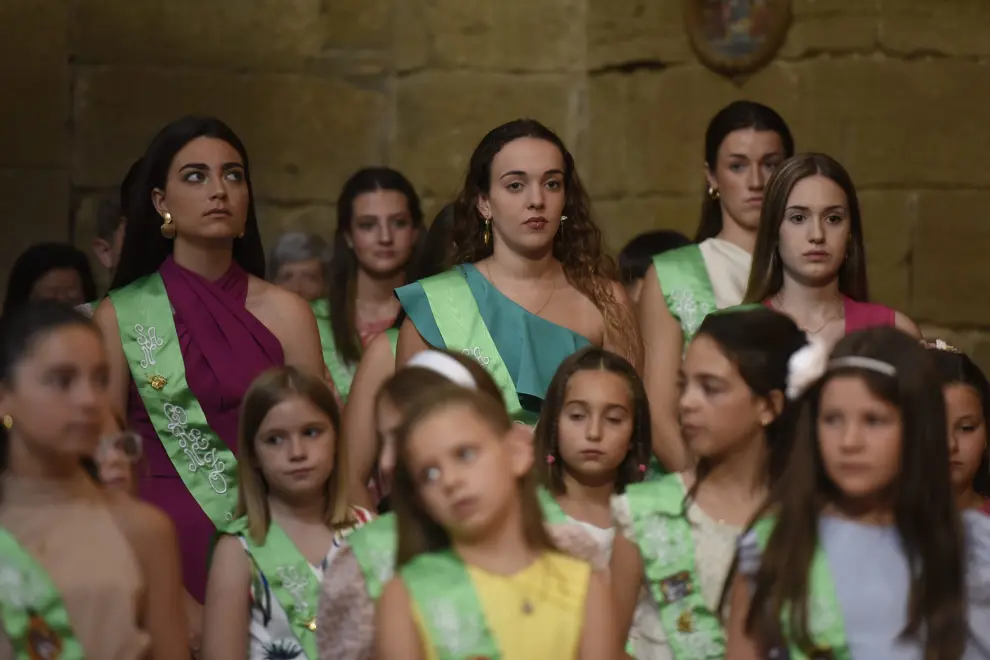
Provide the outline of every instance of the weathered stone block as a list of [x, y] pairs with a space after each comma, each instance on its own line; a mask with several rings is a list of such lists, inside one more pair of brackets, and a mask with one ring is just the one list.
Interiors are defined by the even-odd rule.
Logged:
[[[354, 60], [354, 54], [340, 53], [339, 48], [378, 49], [387, 43], [387, 0], [260, 0], [249, 3], [202, 3], [195, 0], [143, 0], [139, 2], [116, 2], [109, 11], [106, 0], [82, 0], [76, 4], [71, 33], [73, 51], [81, 63], [129, 63], [133, 65], [191, 65], [197, 68], [218, 67], [234, 70], [292, 70], [338, 60]], [[385, 56], [380, 54], [374, 57], [382, 64]]]
[[830, 14], [811, 13], [806, 15], [796, 14], [788, 32], [786, 41], [780, 50], [778, 56], [791, 59], [824, 53], [844, 54], [850, 51], [859, 52], [868, 52], [875, 48], [878, 36], [878, 20], [876, 15], [863, 15], [846, 13]]
[[578, 0], [537, 0], [488, 3], [465, 2], [461, 0], [432, 0], [428, 2], [408, 3], [403, 10], [404, 20], [394, 26], [397, 53], [414, 55], [408, 61], [402, 56], [395, 61], [398, 70], [409, 70], [423, 65], [416, 53], [422, 53], [426, 43], [429, 65], [441, 68], [473, 68], [504, 71], [578, 71], [583, 65], [585, 52], [583, 10], [584, 1]]
[[18, 60], [0, 61], [0, 92], [4, 100], [0, 102], [0, 167], [39, 168], [65, 167], [69, 159], [70, 74], [67, 62], [36, 65], [29, 64], [22, 68]]
[[990, 68], [974, 62], [941, 60], [911, 62], [885, 59], [881, 56], [867, 58], [817, 59], [793, 65], [800, 82], [796, 96], [801, 105], [802, 123], [798, 138], [802, 150], [812, 148], [830, 153], [856, 174], [856, 183], [861, 187], [917, 184], [921, 188], [930, 183], [957, 186], [990, 186], [990, 171], [984, 166], [985, 156], [990, 149], [990, 133], [986, 129], [985, 107], [990, 106]]
[[686, 33], [682, 1], [657, 2], [650, 0], [588, 0], [587, 36], [589, 69], [594, 70], [631, 64], [650, 63], [666, 65], [696, 61]]
[[168, 122], [188, 113], [210, 114], [222, 118], [237, 132], [249, 151], [257, 194], [262, 199], [334, 201], [343, 182], [356, 168], [384, 160], [383, 129], [385, 114], [385, 95], [376, 89], [366, 89], [337, 80], [294, 75], [237, 75], [176, 72], [130, 68], [84, 68], [77, 79], [74, 114], [76, 130], [74, 137], [73, 180], [78, 185], [115, 186], [132, 161], [142, 153], [155, 132]]
[[[70, 3], [65, 0], [3, 0], [0, 4], [0, 26], [3, 36], [0, 40], [0, 62], [14, 70], [40, 69], [67, 65], [69, 53], [67, 35], [69, 23]], [[4, 89], [4, 98], [18, 98], [7, 95]]]
[[771, 104], [787, 118], [792, 117], [799, 82], [787, 63], [777, 63], [751, 77], [741, 89], [730, 81], [700, 66], [676, 67], [662, 72], [612, 73], [592, 77], [588, 84], [589, 124], [592, 128], [589, 136], [588, 179], [596, 196], [652, 193], [676, 193], [694, 195], [704, 187], [704, 133], [712, 116], [733, 99], [746, 98]]
[[286, 205], [269, 203], [257, 205], [256, 211], [261, 235], [267, 254], [281, 234], [292, 231], [300, 231], [318, 234], [332, 244], [333, 236], [336, 226], [335, 212], [333, 206], [328, 204], [316, 204]]
[[928, 54], [935, 53], [957, 56], [990, 56], [990, 4], [982, 0], [959, 0], [934, 2], [923, 0], [884, 0], [880, 5], [879, 42], [886, 50], [907, 54]]
[[68, 173], [63, 169], [42, 170], [38, 169], [0, 169], [0, 221], [4, 229], [4, 240], [0, 242], [0, 297], [5, 295], [9, 270], [17, 256], [34, 242], [68, 240], [70, 236], [69, 192]]
[[924, 191], [918, 194], [918, 223], [913, 252], [913, 298], [912, 313], [921, 319], [949, 325], [990, 325], [990, 299], [987, 295], [985, 267], [987, 248], [990, 243], [990, 224], [987, 220], [986, 211], [990, 206], [990, 192], [952, 191]]
[[461, 186], [472, 151], [487, 132], [510, 120], [527, 117], [539, 120], [557, 133], [571, 149], [574, 141], [567, 138], [576, 132], [575, 116], [576, 99], [581, 91], [579, 83], [568, 76], [546, 75], [479, 75], [475, 73], [446, 73], [435, 72], [414, 75], [398, 80], [396, 92], [396, 131], [391, 162], [414, 181], [421, 196], [434, 196], [441, 200], [452, 199]]
[[867, 263], [871, 300], [908, 313], [910, 308], [910, 265], [913, 245], [912, 241], [917, 223], [917, 193], [902, 191], [861, 191], [859, 197], [866, 245]]
[[628, 241], [641, 233], [657, 230], [667, 230], [678, 231], [692, 238], [697, 227], [701, 204], [700, 195], [697, 199], [681, 196], [653, 196], [642, 198], [629, 198], [611, 201], [601, 201], [594, 204], [595, 218], [602, 231], [611, 253], [616, 256]]

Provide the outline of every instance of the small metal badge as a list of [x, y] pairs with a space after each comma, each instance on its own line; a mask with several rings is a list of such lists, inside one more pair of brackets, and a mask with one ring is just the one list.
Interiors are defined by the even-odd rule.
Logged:
[[659, 587], [666, 603], [672, 603], [680, 600], [693, 593], [694, 591], [690, 573], [686, 571], [672, 575], [660, 581]]
[[160, 391], [164, 388], [168, 381], [165, 377], [158, 374], [148, 376], [148, 382], [155, 390]]
[[694, 618], [692, 612], [688, 610], [683, 611], [677, 619], [677, 628], [680, 633], [689, 633], [694, 632], [695, 627], [694, 624]]
[[306, 628], [311, 631], [316, 631], [317, 627], [316, 618], [314, 617], [307, 622], [306, 623]]

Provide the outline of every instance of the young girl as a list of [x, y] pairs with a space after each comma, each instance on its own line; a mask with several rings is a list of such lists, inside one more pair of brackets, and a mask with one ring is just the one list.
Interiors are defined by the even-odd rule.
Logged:
[[792, 317], [810, 335], [832, 344], [847, 333], [873, 326], [894, 326], [920, 339], [920, 329], [903, 314], [885, 306], [869, 302], [863, 227], [857, 194], [849, 174], [836, 160], [824, 154], [809, 153], [793, 156], [779, 166], [769, 180], [762, 209], [751, 271], [743, 303], [765, 304]]
[[177, 542], [173, 527], [163, 513], [130, 497], [99, 486], [83, 468], [83, 459], [97, 452], [103, 416], [108, 405], [107, 358], [99, 332], [87, 317], [56, 302], [28, 303], [0, 320], [0, 486], [0, 658], [114, 658], [135, 660], [151, 657], [166, 660], [188, 658]]
[[622, 357], [596, 347], [587, 347], [565, 359], [551, 382], [535, 434], [537, 464], [543, 482], [569, 519], [581, 525], [600, 545], [606, 557], [610, 556], [614, 533], [610, 508], [611, 495], [624, 493], [627, 485], [641, 480], [651, 452], [649, 407], [642, 383], [634, 368]]
[[137, 496], [137, 486], [135, 469], [142, 456], [142, 440], [140, 435], [126, 429], [121, 419], [115, 418], [117, 425], [116, 430], [103, 437], [91, 462], [93, 475], [99, 482], [108, 488], [122, 492], [132, 496]]
[[790, 318], [762, 307], [744, 311], [722, 311], [707, 317], [691, 342], [681, 370], [679, 411], [684, 438], [698, 462], [694, 470], [627, 487], [625, 494], [613, 498], [613, 514], [622, 534], [615, 539], [611, 563], [612, 581], [621, 633], [628, 632], [630, 647], [638, 660], [712, 660], [724, 658], [725, 637], [717, 612], [720, 595], [734, 555], [736, 539], [764, 499], [788, 452], [788, 438], [781, 419], [788, 360], [807, 340]]
[[453, 385], [425, 395], [397, 433], [397, 463], [394, 487], [400, 537], [397, 577], [386, 586], [376, 611], [376, 649], [379, 657], [399, 660], [407, 658], [500, 657], [509, 660], [528, 658], [579, 658], [583, 660], [615, 659], [620, 646], [615, 633], [610, 595], [603, 577], [593, 571], [589, 564], [556, 551], [545, 529], [531, 471], [533, 456], [527, 431], [512, 423], [503, 406], [484, 395]]
[[972, 510], [959, 515], [950, 483], [944, 400], [937, 372], [919, 342], [892, 328], [872, 328], [843, 338], [829, 357], [823, 344], [815, 343], [793, 361], [788, 394], [799, 394], [794, 444], [786, 469], [772, 492], [764, 516], [739, 540], [739, 574], [732, 580], [727, 658], [745, 660], [779, 656], [785, 648], [792, 658], [823, 658], [941, 660], [990, 658], [990, 518]]
[[990, 413], [990, 384], [983, 373], [970, 358], [942, 340], [925, 344], [943, 380], [943, 393], [945, 398], [949, 437], [951, 478], [959, 509], [981, 509], [990, 514], [990, 446], [987, 434], [987, 420]]
[[240, 422], [238, 518], [217, 542], [208, 579], [204, 631], [204, 648], [209, 659], [316, 658], [316, 609], [321, 580], [332, 566], [344, 535], [372, 517], [367, 511], [349, 506], [346, 497], [345, 447], [338, 439], [339, 413], [333, 395], [324, 382], [289, 366], [264, 373], [251, 386], [244, 398]]

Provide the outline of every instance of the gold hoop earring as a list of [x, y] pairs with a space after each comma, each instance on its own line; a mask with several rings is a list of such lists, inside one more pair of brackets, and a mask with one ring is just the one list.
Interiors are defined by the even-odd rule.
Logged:
[[163, 223], [161, 227], [161, 234], [167, 239], [173, 239], [177, 233], [171, 216], [169, 212], [165, 212], [163, 215]]
[[491, 219], [486, 217], [485, 221], [485, 225], [483, 237], [484, 242], [486, 246], [490, 245], [491, 241]]
[[8, 414], [3, 416], [3, 427], [8, 430], [12, 428], [13, 424], [13, 418]]
[[710, 199], [717, 202], [720, 198], [720, 194], [718, 190], [710, 186], [709, 187], [707, 193]]

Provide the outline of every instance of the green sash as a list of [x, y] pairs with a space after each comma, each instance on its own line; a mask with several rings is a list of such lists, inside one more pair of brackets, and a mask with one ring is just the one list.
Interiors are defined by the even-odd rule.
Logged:
[[447, 550], [418, 556], [401, 569], [401, 577], [422, 618], [428, 637], [427, 643], [436, 650], [438, 660], [468, 660], [473, 659], [496, 660], [501, 658], [501, 651], [488, 624], [472, 580], [464, 564], [453, 551]]
[[171, 306], [160, 275], [153, 273], [109, 294], [116, 311], [121, 342], [139, 394], [157, 434], [177, 471], [189, 491], [217, 528], [223, 530], [232, 519], [237, 499], [236, 459], [228, 447], [210, 428], [201, 406], [186, 383], [184, 362], [175, 328]]
[[387, 336], [391, 346], [393, 358], [397, 355], [397, 345], [399, 334], [399, 328], [389, 328], [384, 331], [386, 336]]
[[685, 348], [697, 331], [705, 317], [717, 308], [713, 288], [700, 248], [696, 245], [689, 245], [684, 247], [657, 255], [653, 259], [653, 264], [670, 312], [679, 322], [682, 328]]
[[684, 491], [679, 475], [669, 475], [657, 481], [628, 485], [626, 491], [636, 542], [642, 556], [645, 575], [651, 595], [658, 608], [660, 620], [674, 660], [721, 660], [725, 655], [726, 637], [718, 616], [707, 606], [701, 594], [691, 522], [683, 515]]
[[329, 302], [325, 299], [317, 299], [310, 303], [316, 318], [322, 347], [324, 360], [341, 400], [346, 403], [356, 369], [356, 365], [349, 365], [340, 358], [334, 340], [330, 317]]
[[20, 660], [42, 657], [54, 657], [63, 660], [82, 660], [85, 656], [81, 646], [75, 637], [68, 614], [60, 594], [45, 570], [16, 539], [9, 531], [0, 526], [0, 619], [13, 647], [14, 657]]
[[515, 421], [535, 426], [539, 416], [522, 409], [514, 383], [481, 314], [480, 310], [467, 282], [460, 270], [454, 269], [420, 281], [429, 303], [438, 328], [448, 349], [459, 350], [465, 355], [476, 359], [489, 373], [502, 393], [510, 416]]
[[295, 544], [275, 522], [271, 522], [265, 542], [260, 545], [255, 543], [247, 532], [247, 518], [241, 518], [230, 525], [228, 532], [238, 535], [258, 569], [264, 576], [269, 587], [281, 606], [300, 645], [309, 660], [318, 659], [315, 634], [316, 626], [316, 612], [321, 584], [307, 560], [300, 552]]
[[[398, 543], [395, 513], [389, 512], [355, 530], [348, 537], [348, 542], [362, 571], [368, 592], [373, 601], [378, 599], [386, 583], [394, 576]], [[566, 516], [549, 491], [541, 487], [538, 491], [538, 498], [547, 523], [552, 524], [567, 522]]]
[[[792, 642], [788, 642], [790, 660], [853, 660], [849, 650], [840, 607], [827, 557], [820, 543], [816, 550], [810, 567], [808, 621], [809, 633], [816, 648], [808, 654]], [[776, 522], [772, 516], [758, 521], [752, 527], [760, 546], [761, 550], [765, 549]], [[788, 632], [789, 613], [785, 610], [781, 617], [781, 626], [785, 637], [790, 640], [792, 636]]]

